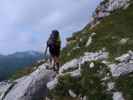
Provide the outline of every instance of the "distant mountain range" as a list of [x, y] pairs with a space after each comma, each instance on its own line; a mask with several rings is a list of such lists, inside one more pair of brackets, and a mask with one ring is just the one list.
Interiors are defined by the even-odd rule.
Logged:
[[36, 62], [38, 60], [42, 59], [44, 57], [43, 54], [44, 53], [33, 51], [28, 51], [24, 52], [17, 52], [13, 54], [7, 55], [0, 55], [0, 81], [4, 80], [8, 78], [10, 76], [16, 71], [23, 68], [28, 67], [32, 64]]

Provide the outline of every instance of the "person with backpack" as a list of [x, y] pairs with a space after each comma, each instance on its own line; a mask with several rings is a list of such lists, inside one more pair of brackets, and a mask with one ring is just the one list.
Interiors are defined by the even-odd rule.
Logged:
[[59, 71], [60, 61], [59, 59], [60, 55], [61, 42], [60, 38], [60, 34], [58, 30], [53, 30], [47, 42], [47, 46], [49, 49], [50, 55], [52, 59], [53, 63], [52, 67], [53, 65], [53, 70], [57, 72]]

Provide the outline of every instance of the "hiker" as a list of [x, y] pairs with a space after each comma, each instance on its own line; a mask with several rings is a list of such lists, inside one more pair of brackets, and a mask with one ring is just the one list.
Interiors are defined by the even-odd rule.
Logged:
[[47, 42], [47, 46], [49, 49], [50, 54], [51, 58], [51, 64], [53, 61], [52, 67], [53, 65], [53, 70], [57, 72], [59, 71], [60, 61], [59, 60], [60, 54], [60, 50], [61, 44], [60, 35], [58, 31], [57, 30], [53, 30]]

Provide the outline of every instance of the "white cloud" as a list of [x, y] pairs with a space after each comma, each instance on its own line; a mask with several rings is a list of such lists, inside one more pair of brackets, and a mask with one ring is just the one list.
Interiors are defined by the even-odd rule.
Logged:
[[73, 32], [79, 30], [85, 25], [88, 23], [92, 12], [100, 0], [1, 0], [0, 3], [0, 49], [0, 53], [11, 53], [16, 51], [31, 50], [29, 49], [39, 50], [42, 48], [43, 44], [46, 40], [52, 29], [58, 29], [61, 31], [63, 38], [63, 43], [65, 38], [65, 37], [70, 35]]

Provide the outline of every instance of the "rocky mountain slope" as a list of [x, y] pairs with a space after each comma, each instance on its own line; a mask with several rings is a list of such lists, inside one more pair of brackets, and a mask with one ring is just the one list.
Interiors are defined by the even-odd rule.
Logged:
[[132, 81], [133, 75], [133, 43], [132, 38], [133, 40], [133, 30], [132, 25], [133, 27], [133, 4], [131, 0], [104, 0], [97, 8], [93, 15], [92, 20], [85, 28], [78, 32], [74, 33], [72, 37], [68, 38], [68, 43], [66, 47], [62, 50], [61, 57], [62, 66], [61, 67], [58, 75], [51, 71], [46, 69], [46, 68], [51, 66], [47, 63], [43, 63], [46, 61], [39, 61], [33, 69], [30, 74], [18, 79], [11, 82], [10, 81], [6, 82], [0, 83], [0, 92], [1, 100], [46, 100], [105, 100], [133, 100], [133, 79]]
[[46, 65], [44, 64], [40, 66], [39, 67], [36, 71], [35, 71], [27, 76], [22, 77], [14, 81], [2, 82], [0, 84], [0, 100], [42, 100], [44, 96], [46, 96], [48, 94], [48, 90], [46, 86], [47, 82], [53, 80], [53, 78], [55, 75], [56, 74], [52, 71], [49, 71], [45, 69]]

